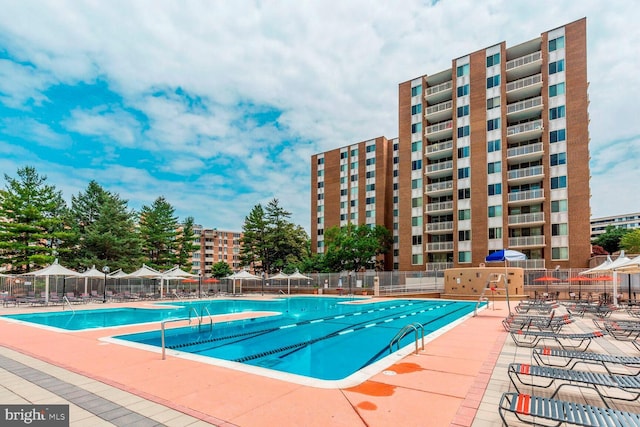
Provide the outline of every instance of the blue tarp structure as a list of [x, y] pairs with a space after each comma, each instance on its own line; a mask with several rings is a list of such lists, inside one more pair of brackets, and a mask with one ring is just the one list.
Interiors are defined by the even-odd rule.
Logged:
[[503, 249], [492, 253], [485, 258], [485, 262], [495, 262], [518, 261], [522, 261], [527, 259], [526, 255], [520, 252], [513, 250], [507, 249]]

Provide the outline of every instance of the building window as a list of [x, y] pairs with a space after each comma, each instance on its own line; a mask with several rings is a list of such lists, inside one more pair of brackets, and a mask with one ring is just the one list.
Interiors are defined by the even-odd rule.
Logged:
[[499, 151], [501, 148], [501, 140], [499, 139], [495, 140], [489, 141], [487, 143], [487, 151], [490, 152]]
[[555, 260], [567, 260], [568, 258], [568, 248], [566, 247], [553, 247], [552, 250], [552, 259]]
[[471, 230], [459, 230], [458, 233], [458, 240], [461, 241], [467, 241], [471, 240]]
[[395, 164], [399, 163], [399, 158], [398, 156], [394, 156], [393, 159], [393, 163]]
[[471, 210], [469, 209], [460, 209], [462, 210], [458, 210], [458, 220], [470, 220], [471, 214]]
[[357, 174], [355, 175], [351, 175], [350, 180], [352, 182], [357, 182], [358, 180], [358, 176]]
[[343, 221], [345, 221], [347, 219], [347, 215], [345, 214], [341, 214], [340, 216], [340, 220]]
[[359, 153], [358, 150], [359, 149], [352, 149], [350, 155], [352, 157], [357, 157]]
[[470, 197], [470, 188], [460, 188], [462, 189], [458, 189], [458, 199], [460, 200], [469, 199]]
[[493, 76], [487, 78], [487, 86], [486, 84], [487, 89], [494, 87], [496, 87], [500, 85], [500, 74]]
[[566, 176], [561, 176], [557, 177], [552, 177], [551, 180], [551, 189], [566, 188], [567, 184], [566, 180]]
[[341, 152], [340, 155], [340, 159], [346, 159], [348, 157], [348, 153], [345, 151], [343, 152]]
[[568, 201], [565, 199], [561, 200], [555, 200], [551, 201], [551, 212], [566, 212], [568, 209]]
[[566, 153], [562, 152], [564, 153], [551, 154], [550, 159], [550, 165], [553, 166], [563, 165], [566, 164]]
[[458, 138], [463, 138], [461, 137], [469, 136], [470, 132], [470, 126], [462, 126], [464, 127], [459, 127], [457, 130], [457, 134]]
[[501, 183], [497, 183], [495, 184], [489, 184], [488, 187], [488, 194], [489, 196], [493, 195], [497, 195], [501, 194]]
[[323, 231], [325, 230], [321, 229], [318, 229], [317, 231], [317, 235], [319, 236], [323, 235]]
[[375, 164], [376, 163], [376, 159], [374, 158], [367, 158], [365, 162], [366, 166], [370, 166]]
[[365, 188], [366, 188], [366, 191], [375, 191], [375, 184], [367, 184]]
[[413, 254], [412, 257], [412, 265], [422, 265], [423, 263], [423, 255], [421, 254]]
[[493, 206], [489, 206], [488, 209], [488, 216], [491, 217], [498, 217], [502, 216], [502, 205], [497, 205]]
[[465, 84], [465, 85], [457, 87], [457, 96], [460, 97], [464, 96], [469, 94], [469, 84]]
[[422, 151], [422, 141], [415, 141], [417, 142], [412, 142], [411, 147], [411, 151], [414, 152]]
[[345, 164], [341, 165], [340, 166], [340, 171], [342, 172], [346, 171], [347, 167], [347, 165]]
[[422, 188], [422, 180], [421, 178], [419, 179], [413, 179], [411, 183], [411, 188], [413, 189], [417, 189]]
[[487, 121], [487, 131], [495, 130], [500, 128], [500, 118], [495, 118]]
[[399, 197], [397, 196], [393, 196], [393, 203], [396, 204], [398, 203], [399, 199]]
[[352, 207], [356, 207], [357, 205], [358, 200], [356, 199], [350, 201], [350, 206]]
[[351, 162], [350, 167], [350, 169], [357, 169], [358, 167], [358, 162]]
[[497, 53], [490, 56], [487, 56], [486, 61], [487, 67], [490, 67], [496, 65], [500, 63], [500, 53]]
[[549, 40], [548, 44], [550, 52], [555, 50], [564, 48], [565, 44], [564, 36], [562, 36], [555, 39]]
[[420, 85], [419, 85], [411, 88], [411, 96], [413, 97], [421, 94], [422, 90], [422, 86]]
[[565, 106], [557, 106], [559, 107], [551, 108], [549, 111], [549, 119], [552, 120], [560, 118], [565, 117], [566, 110]]
[[493, 228], [489, 228], [488, 231], [488, 235], [489, 239], [501, 239], [502, 237], [502, 227], [495, 227]]
[[418, 207], [422, 207], [422, 197], [417, 197], [419, 198], [412, 198], [412, 206], [413, 208]]
[[469, 178], [470, 174], [470, 168], [468, 167], [458, 168], [458, 179], [460, 179]]
[[457, 69], [457, 77], [461, 77], [469, 74], [470, 66], [470, 64], [463, 64], [465, 65], [458, 66]]
[[422, 123], [420, 122], [418, 123], [412, 124], [411, 128], [411, 132], [413, 133], [417, 133], [421, 132], [422, 128]]
[[413, 235], [412, 238], [412, 245], [421, 245], [422, 243], [422, 235]]
[[549, 97], [553, 97], [564, 94], [565, 92], [565, 84], [564, 82], [553, 85], [549, 85]]
[[366, 153], [375, 152], [376, 148], [376, 146], [375, 144], [371, 144], [371, 145], [366, 146]]
[[346, 189], [341, 189], [340, 191], [340, 195], [343, 196], [347, 196], [348, 192], [348, 190]]
[[564, 59], [562, 59], [557, 61], [549, 63], [549, 74], [553, 74], [555, 73], [564, 71]]
[[324, 193], [321, 193], [317, 195], [317, 199], [319, 200], [323, 200], [324, 198]]
[[412, 170], [421, 170], [422, 168], [422, 160], [416, 160], [412, 161]]
[[416, 216], [418, 217], [412, 217], [412, 226], [422, 226], [423, 220], [424, 219], [420, 216]]
[[396, 181], [396, 183], [393, 183], [393, 189], [394, 191], [399, 189], [399, 185]]
[[552, 224], [552, 236], [555, 236], [568, 235], [568, 224], [566, 223], [560, 223], [558, 224]]
[[317, 188], [324, 188], [324, 183], [325, 182], [321, 181], [317, 183]]
[[458, 262], [461, 263], [470, 263], [471, 261], [471, 252], [469, 251], [462, 251], [458, 252]]
[[500, 107], [500, 97], [495, 97], [493, 98], [487, 99], [487, 110], [491, 110], [491, 109]]
[[317, 176], [320, 177], [324, 176], [324, 170], [318, 170], [317, 172]]
[[375, 178], [375, 171], [367, 171], [366, 174], [366, 178]]
[[[393, 177], [398, 177], [399, 175], [399, 169], [394, 169], [393, 172]], [[397, 163], [397, 161], [395, 161], [396, 157], [394, 157], [394, 163]]]
[[320, 165], [324, 164], [324, 157], [319, 158], [317, 160], [317, 164]]
[[469, 146], [465, 146], [465, 147], [458, 148], [457, 152], [458, 154], [458, 158], [465, 158], [470, 156], [470, 148]]
[[365, 203], [368, 204], [375, 204], [375, 197], [367, 197]]
[[419, 114], [422, 112], [422, 104], [416, 104], [411, 107], [411, 113], [412, 115]]
[[498, 162], [492, 162], [488, 163], [488, 174], [498, 173], [501, 172], [501, 161], [496, 161]]
[[469, 105], [464, 105], [457, 108], [457, 117], [461, 117], [469, 115]]
[[393, 151], [398, 151], [399, 147], [399, 144], [398, 143], [394, 143], [393, 146]]
[[550, 133], [550, 143], [560, 142], [561, 141], [565, 141], [566, 139], [566, 130], [564, 129], [558, 129], [560, 130], [552, 131]]
[[365, 217], [370, 218], [374, 218], [375, 216], [375, 210], [370, 210], [365, 212]]

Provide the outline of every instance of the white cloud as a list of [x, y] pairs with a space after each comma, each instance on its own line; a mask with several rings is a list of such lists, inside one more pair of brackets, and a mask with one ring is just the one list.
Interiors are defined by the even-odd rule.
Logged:
[[[480, 2], [472, 0], [440, 1], [433, 6], [417, 0], [399, 3], [358, 1], [245, 1], [223, 2], [124, 1], [94, 2], [28, 0], [4, 4], [0, 20], [0, 42], [20, 64], [0, 59], [0, 102], [16, 107], [48, 102], [46, 89], [58, 83], [104, 81], [123, 98], [123, 107], [108, 105], [90, 110], [74, 109], [64, 124], [70, 130], [128, 147], [148, 149], [160, 163], [145, 173], [128, 169], [119, 188], [132, 199], [172, 191], [183, 209], [193, 209], [196, 220], [206, 225], [238, 228], [252, 204], [276, 197], [308, 228], [310, 154], [383, 135], [392, 138], [397, 136], [397, 84], [448, 68], [454, 58], [503, 41], [510, 47], [573, 20], [587, 16], [591, 146], [594, 151], [592, 188], [594, 213], [613, 214], [626, 210], [621, 203], [604, 203], [605, 198], [623, 200], [627, 183], [640, 181], [639, 168], [604, 170], [599, 165], [625, 162], [624, 146], [613, 147], [615, 140], [640, 133], [634, 106], [639, 95], [637, 47], [640, 43], [640, 5], [630, 0], [616, 2], [615, 7], [596, 0], [520, 2], [495, 0]], [[282, 111], [277, 126], [255, 126], [247, 115], [247, 104]], [[156, 172], [171, 171], [186, 175], [199, 167], [208, 172], [195, 183], [167, 182]], [[605, 173], [619, 184], [620, 190], [605, 190], [599, 177]], [[106, 146], [106, 159], [118, 159], [118, 146]], [[205, 196], [217, 209], [202, 209], [197, 216]], [[136, 109], [148, 122], [128, 112]], [[250, 193], [234, 192], [234, 185]], [[99, 170], [81, 173], [100, 175]], [[106, 180], [116, 171], [109, 169]]]

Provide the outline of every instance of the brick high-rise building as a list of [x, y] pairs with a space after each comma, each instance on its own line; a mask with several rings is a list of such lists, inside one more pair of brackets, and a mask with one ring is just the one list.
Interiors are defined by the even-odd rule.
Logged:
[[314, 155], [312, 159], [312, 248], [318, 252], [324, 251], [323, 231], [333, 225], [372, 223], [384, 225], [395, 233], [394, 253], [388, 255], [385, 264], [389, 268], [404, 270], [440, 270], [451, 267], [479, 266], [489, 252], [509, 247], [527, 254], [529, 260], [519, 263], [525, 268], [585, 267], [590, 256], [589, 157], [586, 33], [585, 18], [544, 33], [532, 40], [510, 47], [503, 42], [452, 60], [450, 68], [399, 84], [399, 138], [391, 140], [382, 137]]

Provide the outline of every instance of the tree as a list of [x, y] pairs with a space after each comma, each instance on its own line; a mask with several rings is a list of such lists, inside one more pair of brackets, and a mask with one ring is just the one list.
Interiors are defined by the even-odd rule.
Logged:
[[176, 261], [178, 266], [184, 270], [189, 271], [192, 265], [192, 254], [199, 246], [193, 243], [196, 237], [194, 231], [194, 217], [187, 217], [184, 221], [177, 239], [177, 256]]
[[601, 234], [595, 238], [591, 243], [600, 246], [609, 253], [613, 253], [619, 251], [620, 247], [620, 239], [631, 230], [615, 227], [610, 225], [605, 228], [605, 233]]
[[28, 166], [17, 170], [18, 178], [13, 178], [5, 174], [6, 186], [0, 193], [0, 229], [0, 263], [10, 265], [10, 272], [28, 272], [34, 267], [39, 267], [52, 263], [59, 252], [66, 250], [70, 234], [64, 222], [67, 208], [60, 191], [56, 190], [54, 186], [46, 185], [47, 176], [40, 176], [34, 168]]
[[233, 272], [229, 264], [224, 261], [220, 261], [212, 265], [212, 276], [219, 279], [225, 277], [230, 276]]
[[393, 239], [391, 233], [385, 227], [377, 225], [373, 228], [366, 224], [358, 225], [350, 224], [341, 228], [336, 226], [325, 230], [325, 263], [332, 271], [358, 271], [362, 269], [381, 268], [380, 262], [376, 258], [380, 255], [387, 253], [393, 245]]
[[281, 207], [277, 199], [272, 199], [264, 209], [260, 204], [255, 206], [245, 219], [241, 241], [242, 246], [240, 259], [243, 266], [252, 266], [254, 270], [259, 270], [269, 274], [286, 269], [288, 265], [295, 264], [303, 258], [308, 237], [303, 228], [288, 221], [291, 214]]
[[624, 235], [620, 240], [620, 248], [623, 249], [629, 253], [640, 253], [640, 229], [634, 229], [636, 230], [631, 230]]
[[139, 214], [139, 219], [140, 233], [142, 241], [142, 250], [147, 262], [151, 267], [162, 270], [172, 268], [176, 262], [176, 239], [178, 223], [178, 219], [174, 215], [174, 208], [168, 203], [164, 197], [158, 197], [151, 206], [143, 206]]

